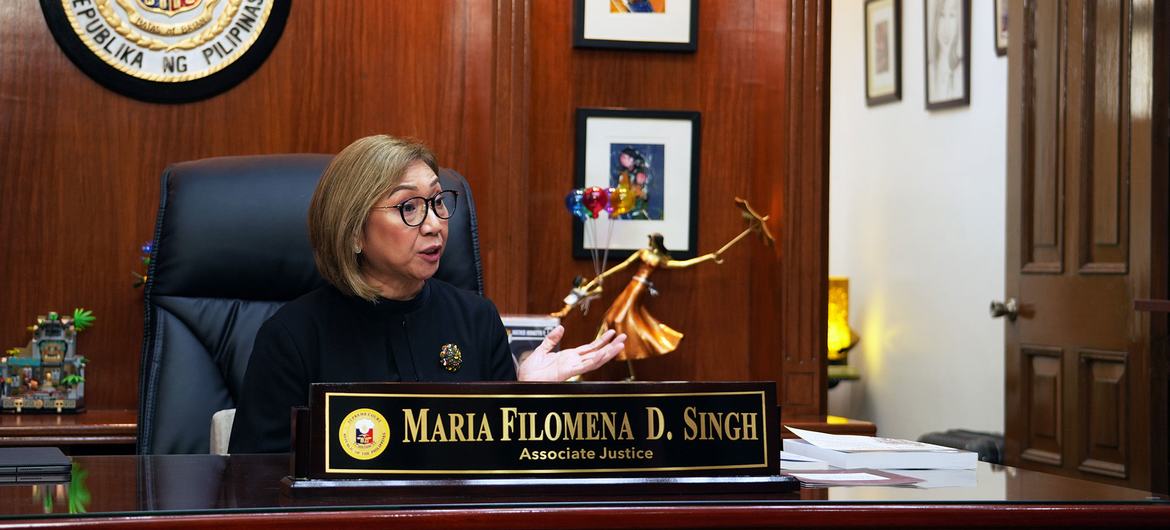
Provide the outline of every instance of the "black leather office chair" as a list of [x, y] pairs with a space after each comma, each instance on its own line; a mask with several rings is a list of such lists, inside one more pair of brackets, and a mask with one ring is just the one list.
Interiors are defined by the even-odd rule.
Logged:
[[[161, 197], [146, 292], [145, 327], [140, 372], [140, 397], [137, 451], [142, 454], [208, 453], [210, 418], [216, 411], [235, 407], [257, 330], [281, 305], [323, 284], [317, 273], [307, 235], [307, 210], [317, 181], [331, 159], [330, 155], [301, 154], [216, 158], [173, 164], [162, 175]], [[467, 181], [456, 172], [445, 169], [439, 173], [442, 187], [460, 191], [459, 206], [449, 222], [448, 244], [436, 277], [482, 294], [483, 286], [475, 208]]]

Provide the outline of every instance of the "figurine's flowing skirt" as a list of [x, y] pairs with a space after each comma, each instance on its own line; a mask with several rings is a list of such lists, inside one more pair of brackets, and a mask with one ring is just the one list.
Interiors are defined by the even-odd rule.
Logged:
[[683, 334], [658, 321], [645, 308], [641, 302], [642, 296], [648, 288], [648, 280], [639, 274], [635, 276], [615, 300], [605, 315], [600, 333], [608, 328], [627, 335], [624, 351], [615, 357], [619, 360], [635, 360], [668, 353], [676, 349]]

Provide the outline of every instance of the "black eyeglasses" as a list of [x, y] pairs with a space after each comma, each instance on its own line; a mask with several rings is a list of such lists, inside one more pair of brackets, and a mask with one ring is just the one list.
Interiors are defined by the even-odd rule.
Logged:
[[446, 220], [450, 218], [456, 210], [458, 194], [455, 190], [444, 190], [429, 198], [419, 196], [408, 199], [399, 204], [391, 206], [377, 206], [373, 209], [384, 209], [397, 208], [403, 221], [407, 226], [415, 227], [421, 225], [425, 220], [428, 210], [433, 211], [438, 218]]

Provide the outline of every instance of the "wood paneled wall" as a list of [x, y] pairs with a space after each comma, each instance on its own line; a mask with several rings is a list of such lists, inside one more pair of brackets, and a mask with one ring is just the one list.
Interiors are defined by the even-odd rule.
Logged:
[[282, 39], [266, 63], [244, 83], [215, 98], [187, 105], [163, 105], [138, 102], [103, 89], [71, 64], [50, 36], [37, 1], [0, 2], [0, 235], [0, 275], [5, 281], [0, 308], [0, 344], [16, 346], [29, 340], [25, 327], [38, 313], [82, 306], [95, 310], [98, 324], [79, 338], [79, 347], [90, 359], [87, 388], [91, 407], [136, 407], [143, 306], [141, 290], [132, 289], [132, 272], [141, 270], [138, 247], [152, 236], [159, 191], [159, 176], [167, 163], [213, 156], [291, 152], [336, 152], [358, 137], [378, 133], [413, 136], [434, 147], [443, 164], [461, 170], [471, 181], [483, 212], [483, 237], [489, 290], [505, 308], [523, 303], [501, 270], [520, 248], [508, 247], [514, 228], [492, 212], [506, 210], [519, 188], [506, 179], [491, 178], [508, 166], [497, 161], [514, 148], [494, 127], [513, 110], [493, 94], [508, 91], [508, 80], [498, 78], [497, 69], [510, 70], [512, 65], [497, 63], [497, 18], [510, 19], [510, 2], [365, 2], [360, 8], [345, 2], [295, 2]]
[[[767, 250], [754, 240], [732, 250], [725, 263], [656, 276], [662, 295], [649, 303], [653, 313], [688, 334], [679, 352], [640, 364], [640, 376], [657, 379], [772, 379], [784, 381], [780, 396], [798, 412], [822, 413], [826, 254], [827, 1], [766, 2], [708, 1], [701, 6], [699, 52], [690, 55], [572, 49], [570, 1], [456, 0], [429, 2], [295, 2], [282, 39], [266, 63], [244, 83], [212, 99], [185, 105], [148, 104], [125, 98], [97, 85], [72, 65], [52, 40], [35, 0], [0, 2], [0, 277], [5, 282], [0, 307], [0, 346], [18, 346], [29, 340], [24, 327], [45, 310], [94, 309], [98, 324], [79, 339], [88, 358], [91, 408], [135, 408], [143, 305], [130, 272], [140, 270], [138, 247], [152, 236], [161, 172], [168, 163], [213, 156], [290, 152], [335, 152], [360, 136], [383, 133], [416, 137], [434, 147], [444, 165], [463, 171], [475, 188], [489, 294], [503, 312], [544, 312], [557, 308], [574, 274], [588, 274], [589, 263], [571, 260], [571, 227], [561, 199], [573, 182], [573, 111], [578, 106], [689, 109], [703, 112], [699, 247], [711, 250], [742, 229], [730, 197], [740, 194], [769, 214], [778, 245]], [[600, 315], [569, 318], [572, 341], [585, 340]], [[618, 377], [616, 368], [599, 377]]]
[[[827, 258], [827, 178], [825, 145], [827, 118], [827, 6], [817, 2], [712, 2], [701, 4], [697, 53], [685, 54], [573, 49], [571, 37], [571, 2], [533, 2], [532, 27], [532, 94], [528, 184], [531, 201], [528, 262], [530, 310], [546, 312], [558, 308], [575, 275], [593, 276], [592, 262], [569, 260], [571, 220], [559, 205], [573, 182], [576, 107], [618, 107], [699, 111], [703, 117], [699, 185], [699, 252], [711, 252], [744, 229], [743, 221], [731, 202], [734, 196], [746, 197], [759, 211], [771, 214], [770, 228], [777, 237], [776, 247], [766, 248], [756, 239], [742, 242], [727, 254], [723, 265], [707, 264], [684, 270], [656, 272], [652, 279], [661, 296], [647, 299], [648, 310], [663, 322], [686, 334], [677, 352], [634, 363], [640, 380], [781, 380], [780, 397], [789, 412], [822, 413], [825, 393], [823, 365]], [[632, 274], [632, 270], [614, 277], [609, 291], [587, 316], [575, 312], [565, 320], [571, 343], [588, 340], [605, 309]], [[591, 377], [610, 379], [624, 377], [627, 367], [615, 363]]]

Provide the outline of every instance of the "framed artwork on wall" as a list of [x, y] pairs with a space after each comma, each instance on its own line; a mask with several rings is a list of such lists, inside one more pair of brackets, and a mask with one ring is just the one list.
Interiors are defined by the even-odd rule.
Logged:
[[925, 71], [926, 109], [938, 109], [970, 105], [970, 0], [924, 0]]
[[995, 39], [994, 39], [997, 56], [1004, 56], [1007, 54], [1008, 38], [1008, 11], [1009, 9], [1008, 0], [994, 0], [995, 10], [995, 19], [994, 23]]
[[698, 0], [574, 0], [574, 46], [580, 48], [593, 48], [693, 52], [697, 47]]
[[621, 195], [629, 201], [614, 214], [601, 213], [594, 218], [573, 220], [573, 258], [587, 259], [602, 251], [611, 259], [623, 259], [647, 245], [649, 234], [658, 233], [664, 235], [664, 244], [674, 258], [684, 259], [696, 256], [698, 211], [698, 175], [700, 159], [700, 112], [686, 111], [578, 108], [576, 115], [576, 155], [575, 188], [626, 189]]
[[901, 17], [900, 0], [867, 0], [865, 4], [865, 61], [866, 101], [868, 106], [901, 100]]

